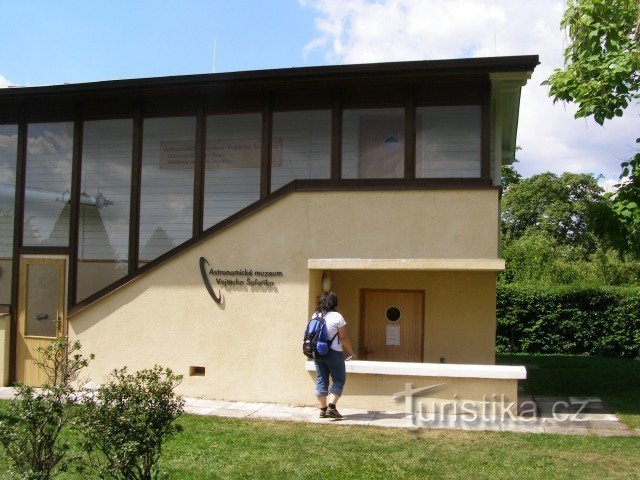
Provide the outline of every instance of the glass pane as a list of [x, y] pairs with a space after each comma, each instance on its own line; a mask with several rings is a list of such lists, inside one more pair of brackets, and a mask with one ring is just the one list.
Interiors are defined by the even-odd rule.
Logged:
[[92, 121], [84, 122], [83, 137], [82, 170], [78, 246], [78, 267], [77, 300], [83, 299], [127, 274], [128, 270], [128, 255], [133, 123], [131, 119]]
[[342, 178], [404, 178], [404, 109], [398, 108], [386, 109], [344, 110], [343, 115], [342, 168]]
[[330, 178], [331, 136], [331, 111], [319, 111], [279, 112], [273, 114], [272, 140], [273, 146], [272, 163], [271, 192], [296, 179], [325, 179]]
[[421, 107], [417, 109], [416, 122], [416, 178], [447, 178], [480, 177], [481, 147], [481, 107], [477, 105], [462, 106]]
[[204, 199], [204, 225], [205, 229], [223, 220], [259, 199], [260, 193], [261, 133], [261, 113], [214, 115], [207, 117], [205, 186]]
[[28, 336], [37, 336], [54, 337], [57, 335], [58, 303], [58, 293], [59, 265], [35, 264], [28, 264], [27, 283], [26, 324], [25, 334]]
[[150, 118], [144, 120], [142, 164], [139, 257], [142, 262], [154, 259], [192, 237], [193, 227], [194, 159], [196, 123], [196, 117]]
[[14, 219], [15, 189], [17, 154], [17, 135], [18, 129], [17, 125], [0, 125], [0, 304], [11, 304], [11, 289]]
[[26, 167], [24, 232], [23, 243], [28, 246], [69, 246], [69, 227], [71, 175], [73, 140], [73, 122], [28, 124], [28, 137]]

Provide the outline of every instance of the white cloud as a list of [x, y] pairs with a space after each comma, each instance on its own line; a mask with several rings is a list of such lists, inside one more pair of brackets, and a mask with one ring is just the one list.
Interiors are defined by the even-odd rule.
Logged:
[[0, 75], [0, 88], [6, 88], [10, 86], [11, 84], [4, 76]]
[[365, 0], [301, 0], [301, 4], [315, 10], [318, 14], [315, 23], [318, 34], [305, 48], [305, 54], [315, 50], [322, 52], [329, 63], [353, 63], [510, 55], [539, 54], [541, 62], [532, 78], [523, 90], [520, 115], [518, 144], [524, 148], [518, 155], [520, 162], [518, 168], [525, 176], [548, 170], [558, 173], [563, 171], [588, 172], [615, 178], [620, 172], [619, 164], [633, 154], [635, 137], [639, 137], [636, 126], [640, 109], [636, 106], [628, 108], [624, 117], [610, 121], [602, 128], [592, 120], [574, 119], [575, 108], [571, 105], [553, 104], [547, 93], [547, 88], [540, 85], [554, 69], [562, 66], [565, 38], [559, 27], [564, 5], [560, 0]]

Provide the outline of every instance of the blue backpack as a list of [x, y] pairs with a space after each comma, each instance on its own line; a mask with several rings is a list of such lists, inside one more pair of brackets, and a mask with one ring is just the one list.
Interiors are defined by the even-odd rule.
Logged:
[[331, 344], [338, 334], [338, 332], [329, 340], [327, 336], [326, 322], [325, 319], [326, 312], [320, 316], [317, 311], [313, 318], [309, 321], [305, 330], [303, 342], [303, 353], [310, 359], [314, 359], [325, 356], [329, 353]]

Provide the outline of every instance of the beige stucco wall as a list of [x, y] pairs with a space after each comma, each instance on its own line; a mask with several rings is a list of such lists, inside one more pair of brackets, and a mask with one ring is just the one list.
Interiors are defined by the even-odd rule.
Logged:
[[4, 258], [0, 260], [0, 304], [11, 304], [11, 292], [12, 270], [12, 260]]
[[[308, 258], [496, 258], [498, 247], [496, 233], [498, 192], [494, 190], [438, 190], [398, 192], [308, 192], [291, 194], [148, 273], [71, 318], [70, 334], [81, 341], [86, 352], [97, 355], [88, 372], [99, 384], [110, 370], [125, 364], [134, 370], [161, 363], [186, 376], [179, 390], [186, 395], [220, 399], [313, 404], [313, 381], [305, 370], [300, 345], [311, 303], [320, 292], [321, 272], [307, 270]], [[427, 359], [445, 356], [447, 361], [490, 362], [496, 312], [488, 306], [495, 296], [495, 273], [424, 273], [401, 281], [398, 273], [393, 284], [418, 282], [427, 290], [427, 327], [425, 332]], [[198, 267], [199, 256], [205, 256], [215, 269], [258, 269], [283, 271], [274, 288], [242, 287], [222, 288], [223, 305], [215, 304], [203, 286]], [[348, 406], [384, 395], [396, 388], [404, 389], [404, 379], [389, 377], [380, 381], [386, 388], [379, 390], [376, 383], [350, 378], [343, 405]], [[341, 295], [353, 337], [357, 335], [357, 315], [345, 296], [361, 287], [345, 273], [334, 286], [345, 290]], [[205, 377], [188, 377], [189, 366], [206, 367]], [[445, 305], [450, 299], [462, 307], [454, 316], [447, 314]], [[375, 275], [381, 286], [390, 280], [381, 273]]]
[[495, 332], [496, 272], [400, 272], [396, 271], [380, 272], [353, 272], [331, 271], [332, 289], [339, 297], [340, 309], [350, 325], [355, 347], [359, 342], [361, 314], [360, 309], [360, 289], [402, 289], [425, 290], [424, 320], [424, 362], [438, 363], [442, 357], [446, 363], [477, 364], [495, 364]]
[[0, 315], [0, 386], [7, 386], [9, 379], [9, 362], [10, 340], [10, 335], [11, 315]]

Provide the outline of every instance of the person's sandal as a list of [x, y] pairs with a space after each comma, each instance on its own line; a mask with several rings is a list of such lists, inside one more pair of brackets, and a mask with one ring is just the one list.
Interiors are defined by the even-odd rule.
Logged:
[[320, 409], [319, 419], [320, 418], [327, 418], [327, 410]]
[[328, 407], [326, 412], [326, 416], [331, 418], [340, 419], [344, 417], [339, 413], [337, 409], [335, 408]]

